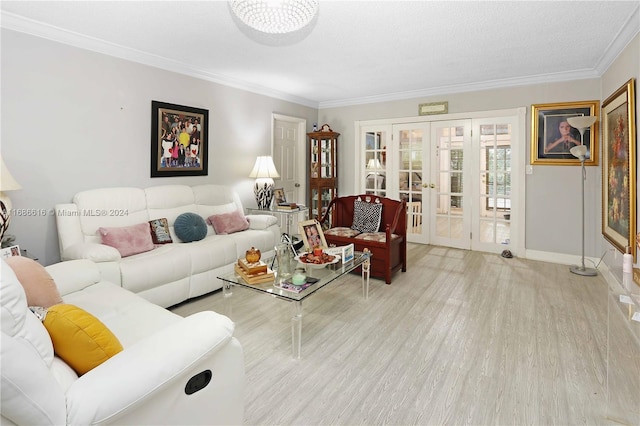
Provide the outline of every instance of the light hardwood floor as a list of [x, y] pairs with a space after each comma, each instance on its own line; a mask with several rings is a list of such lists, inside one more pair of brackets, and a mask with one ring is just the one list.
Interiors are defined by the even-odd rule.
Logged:
[[[410, 244], [408, 272], [395, 274], [392, 285], [372, 279], [368, 301], [362, 298], [359, 275], [350, 275], [317, 293], [304, 302], [302, 361], [291, 359], [290, 304], [246, 289], [235, 288], [230, 316], [236, 322], [236, 336], [244, 347], [246, 371], [245, 424], [346, 425], [363, 424], [424, 425], [459, 424], [488, 425], [613, 424], [606, 416], [607, 287], [602, 277], [590, 278], [571, 274], [566, 266], [514, 258], [509, 260], [493, 254]], [[206, 309], [227, 313], [221, 291], [171, 308], [175, 312], [184, 316]]]

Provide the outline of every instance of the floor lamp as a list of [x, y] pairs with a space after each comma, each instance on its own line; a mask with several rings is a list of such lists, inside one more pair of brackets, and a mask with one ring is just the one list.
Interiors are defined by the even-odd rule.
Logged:
[[587, 148], [584, 144], [584, 132], [594, 124], [597, 119], [597, 116], [576, 116], [567, 118], [568, 124], [579, 130], [581, 137], [581, 145], [576, 145], [570, 149], [571, 154], [580, 160], [581, 165], [582, 177], [581, 181], [582, 185], [582, 249], [581, 266], [574, 265], [569, 268], [572, 273], [584, 276], [597, 276], [597, 270], [593, 268], [588, 268], [585, 266], [584, 243], [585, 228], [584, 221], [585, 210], [584, 201], [584, 184], [586, 177], [585, 161], [587, 152]]

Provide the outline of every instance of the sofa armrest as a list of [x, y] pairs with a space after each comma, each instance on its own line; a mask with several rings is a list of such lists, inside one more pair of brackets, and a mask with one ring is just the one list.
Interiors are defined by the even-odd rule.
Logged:
[[93, 261], [83, 259], [64, 262], [60, 262], [46, 267], [47, 272], [51, 275], [59, 291], [62, 296], [78, 291], [97, 283], [101, 280], [101, 271]]
[[102, 244], [94, 243], [77, 243], [68, 247], [67, 247], [61, 255], [63, 261], [69, 260], [86, 259], [96, 262], [116, 262], [120, 260], [121, 256], [119, 252], [116, 248]]
[[263, 230], [268, 228], [273, 225], [277, 224], [278, 221], [276, 217], [271, 215], [248, 215], [246, 216], [249, 221], [250, 229], [255, 230]]
[[[211, 311], [203, 311], [183, 319], [125, 349], [121, 352], [79, 378], [67, 391], [67, 423], [74, 424], [114, 423], [119, 424], [241, 424], [243, 419], [244, 389], [244, 362], [242, 349], [236, 339], [232, 337], [234, 326], [230, 319]], [[191, 396], [185, 393], [186, 385], [190, 378], [209, 369], [212, 374], [211, 383]]]

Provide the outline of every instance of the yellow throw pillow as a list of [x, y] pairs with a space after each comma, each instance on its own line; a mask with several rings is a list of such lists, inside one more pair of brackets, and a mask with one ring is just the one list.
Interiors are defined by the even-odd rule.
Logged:
[[112, 356], [122, 351], [123, 347], [115, 335], [96, 317], [74, 305], [66, 304], [57, 304], [49, 308], [43, 323], [50, 335], [55, 353], [77, 372], [78, 376], [84, 374], [104, 362]]

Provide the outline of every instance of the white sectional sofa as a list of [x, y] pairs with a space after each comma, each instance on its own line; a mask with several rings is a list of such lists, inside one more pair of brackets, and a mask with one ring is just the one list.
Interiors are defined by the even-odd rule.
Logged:
[[[184, 243], [177, 237], [173, 226], [176, 218], [183, 213], [195, 213], [203, 218], [237, 211], [244, 215], [244, 210], [238, 194], [226, 186], [208, 184], [199, 186], [167, 185], [145, 188], [106, 188], [84, 191], [75, 195], [72, 203], [56, 204], [56, 218], [61, 259], [65, 261], [77, 259], [88, 259], [97, 263], [106, 279], [123, 287], [160, 306], [167, 307], [221, 288], [221, 284], [217, 278], [220, 274], [233, 271], [233, 264], [252, 246], [261, 250], [264, 256], [272, 255], [281, 235], [276, 218], [268, 215], [248, 215], [249, 229], [219, 236], [211, 225], [207, 225], [207, 235], [203, 240]], [[162, 218], [167, 218], [173, 243], [156, 246], [153, 250], [124, 257], [113, 247], [102, 244], [98, 230], [102, 227], [116, 228], [130, 226]]]
[[[243, 350], [239, 342], [233, 336], [234, 324], [228, 317], [207, 310], [183, 318], [103, 279], [97, 265], [88, 260], [62, 262], [46, 267], [46, 272], [52, 277], [63, 304], [72, 304], [94, 316], [114, 334], [121, 344], [122, 350], [80, 376], [59, 355], [48, 329], [28, 307], [29, 296], [22, 287], [30, 287], [23, 273], [22, 286], [12, 268], [0, 259], [1, 344], [1, 379], [0, 424], [69, 425], [110, 424], [126, 425], [189, 424], [241, 424], [243, 420], [245, 379]], [[47, 288], [43, 283], [31, 284], [31, 288]], [[206, 376], [211, 381], [197, 380]]]

